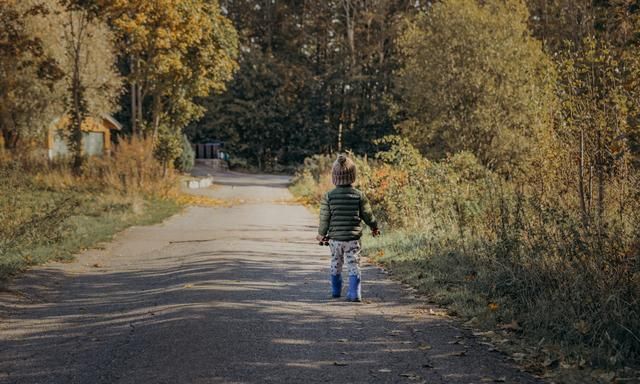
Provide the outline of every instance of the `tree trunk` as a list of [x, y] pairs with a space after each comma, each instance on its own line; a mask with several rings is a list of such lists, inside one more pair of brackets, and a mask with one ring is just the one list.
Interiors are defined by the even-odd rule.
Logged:
[[159, 131], [160, 123], [162, 108], [162, 104], [160, 96], [156, 94], [153, 97], [153, 136], [152, 136], [154, 143], [157, 138]]
[[354, 15], [354, 8], [352, 4], [352, 0], [342, 0], [343, 7], [345, 12], [346, 28], [347, 40], [350, 52], [349, 51], [350, 67], [350, 71], [353, 71], [355, 67], [355, 38]]
[[143, 117], [143, 97], [142, 86], [139, 84], [136, 85], [137, 93], [136, 97], [137, 107], [136, 109], [138, 114], [137, 120], [138, 124], [140, 127], [140, 131], [143, 131], [144, 126], [143, 125], [144, 120]]
[[584, 129], [581, 129], [580, 136], [580, 150], [579, 171], [578, 175], [579, 179], [579, 198], [582, 215], [583, 223], [586, 229], [589, 225], [589, 217], [586, 206], [585, 198], [585, 185], [584, 187], [585, 180], [584, 169], [585, 165], [584, 134]]
[[597, 134], [597, 148], [598, 148], [596, 161], [596, 165], [598, 188], [598, 204], [597, 208], [598, 218], [598, 227], [600, 228], [603, 222], [604, 210], [605, 189], [604, 182], [604, 160], [601, 134], [599, 131]]
[[[131, 129], [133, 137], [137, 134], [137, 110], [136, 112], [137, 106], [137, 88], [135, 83], [132, 78], [130, 86], [131, 106]], [[134, 64], [134, 60], [133, 54], [130, 58], [130, 64], [129, 62], [130, 70], [130, 75], [133, 79], [135, 69]]]
[[17, 129], [16, 130], [14, 119], [7, 117], [2, 119], [0, 130], [2, 133], [4, 148], [8, 150], [13, 150], [17, 147], [19, 140], [20, 135]]
[[71, 148], [73, 152], [73, 169], [75, 174], [81, 174], [83, 162], [82, 149], [82, 124], [84, 120], [83, 106], [83, 98], [79, 70], [79, 56], [74, 64], [74, 65], [74, 71], [72, 85], [73, 108], [71, 120], [70, 134]]

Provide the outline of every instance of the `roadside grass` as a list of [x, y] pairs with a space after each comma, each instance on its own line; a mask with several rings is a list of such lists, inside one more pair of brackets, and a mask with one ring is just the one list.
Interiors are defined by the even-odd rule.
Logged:
[[[374, 238], [369, 235], [363, 236], [363, 255], [387, 271], [391, 277], [415, 289], [417, 294], [426, 298], [430, 302], [444, 308], [446, 314], [457, 319], [463, 327], [470, 329], [489, 350], [497, 350], [506, 354], [516, 363], [533, 373], [557, 383], [609, 383], [638, 382], [640, 370], [637, 364], [629, 360], [622, 360], [617, 367], [607, 367], [593, 348], [575, 343], [560, 342], [549, 336], [551, 330], [534, 326], [543, 321], [546, 316], [556, 316], [559, 311], [561, 316], [571, 317], [566, 308], [559, 308], [552, 302], [542, 306], [550, 313], [528, 313], [526, 321], [514, 312], [510, 298], [495, 295], [496, 271], [488, 264], [481, 263], [475, 258], [451, 251], [434, 249], [433, 245], [438, 240], [426, 231], [395, 230]], [[575, 324], [587, 327], [587, 323], [583, 321]], [[610, 359], [622, 357], [611, 353]]]
[[489, 304], [493, 303], [487, 296], [480, 293], [488, 290], [477, 277], [481, 273], [482, 266], [465, 256], [451, 251], [434, 252], [429, 250], [433, 240], [428, 233], [412, 233], [405, 231], [394, 231], [375, 238], [368, 236], [363, 241], [363, 254], [389, 271], [399, 280], [417, 289], [419, 293], [427, 296], [431, 301], [440, 305], [447, 306], [449, 314], [469, 319], [474, 318], [481, 319], [484, 325], [495, 326], [495, 318], [490, 313]]
[[150, 154], [153, 145], [150, 139], [134, 138], [121, 142], [110, 157], [90, 159], [81, 175], [74, 175], [65, 162], [50, 163], [27, 157], [6, 157], [0, 160], [0, 284], [31, 266], [54, 260], [71, 260], [75, 254], [82, 250], [109, 240], [117, 233], [133, 225], [148, 225], [160, 222], [178, 212], [186, 205], [192, 202], [179, 191], [176, 175], [172, 173], [163, 178], [161, 167]]
[[[152, 224], [160, 222], [181, 210], [184, 205], [173, 199], [162, 198], [155, 196], [129, 196], [116, 193], [102, 193], [84, 190], [19, 190], [14, 189], [12, 193], [30, 197], [19, 202], [0, 197], [0, 210], [6, 214], [11, 210], [7, 203], [14, 203], [13, 208], [18, 208], [21, 218], [16, 218], [15, 211], [13, 216], [14, 232], [7, 228], [10, 225], [7, 214], [2, 221], [4, 241], [0, 242], [0, 282], [25, 270], [29, 267], [55, 260], [71, 260], [76, 253], [111, 239], [115, 234], [131, 226]], [[29, 234], [15, 233], [16, 229], [20, 232], [27, 231]], [[20, 227], [29, 229], [20, 231]]]

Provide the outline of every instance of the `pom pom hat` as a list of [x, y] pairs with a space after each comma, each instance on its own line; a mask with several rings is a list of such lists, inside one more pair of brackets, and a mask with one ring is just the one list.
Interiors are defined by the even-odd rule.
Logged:
[[344, 154], [340, 154], [337, 159], [334, 163], [332, 169], [332, 181], [334, 185], [339, 186], [346, 186], [350, 185], [354, 183], [356, 179], [356, 166], [354, 162]]

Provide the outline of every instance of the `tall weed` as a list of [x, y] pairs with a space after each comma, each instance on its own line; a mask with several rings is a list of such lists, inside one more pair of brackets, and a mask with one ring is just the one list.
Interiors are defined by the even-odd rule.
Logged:
[[50, 162], [31, 156], [6, 156], [0, 163], [0, 258], [0, 281], [26, 267], [52, 259], [67, 258], [80, 249], [90, 246], [96, 242], [107, 240], [115, 233], [130, 225], [156, 221], [177, 211], [180, 204], [176, 202], [177, 188], [176, 176], [171, 173], [162, 178], [162, 168], [151, 155], [151, 139], [132, 138], [121, 142], [110, 157], [88, 159], [81, 175], [75, 175], [65, 160]]

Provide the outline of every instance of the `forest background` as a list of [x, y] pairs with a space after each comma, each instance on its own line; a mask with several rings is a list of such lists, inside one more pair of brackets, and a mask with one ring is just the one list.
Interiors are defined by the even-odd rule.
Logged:
[[[640, 357], [640, 167], [639, 87], [640, 3], [629, 0], [447, 0], [430, 2], [411, 0], [220, 0], [136, 1], [76, 0], [0, 0], [0, 113], [2, 176], [0, 247], [4, 276], [51, 257], [50, 247], [81, 227], [92, 233], [52, 254], [66, 254], [131, 223], [154, 221], [176, 210], [172, 168], [189, 169], [189, 141], [222, 140], [236, 165], [267, 171], [290, 171], [301, 163], [292, 192], [314, 205], [328, 188], [331, 154], [350, 150], [360, 166], [359, 187], [369, 194], [388, 235], [371, 243], [367, 253], [477, 327], [503, 326], [502, 331], [516, 332], [536, 345], [525, 358], [543, 362], [541, 370], [562, 366], [607, 368], [606, 378], [628, 377]], [[89, 116], [112, 113], [125, 127], [113, 157], [89, 160], [81, 154], [81, 124]], [[74, 155], [71, 162], [42, 163], [28, 155], [52, 121], [63, 114], [70, 116], [69, 145]]]

